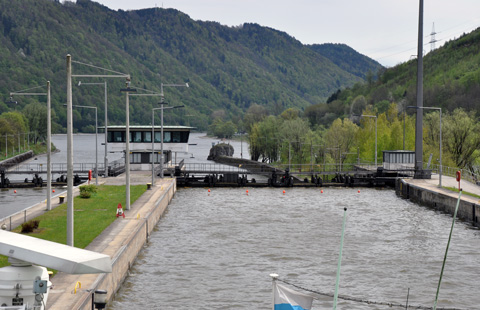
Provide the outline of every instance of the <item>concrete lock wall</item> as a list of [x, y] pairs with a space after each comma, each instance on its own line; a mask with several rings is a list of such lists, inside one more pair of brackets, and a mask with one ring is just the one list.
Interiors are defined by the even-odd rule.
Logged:
[[[176, 191], [176, 183], [174, 179], [168, 187], [163, 195], [155, 201], [153, 209], [141, 219], [144, 222], [138, 226], [136, 230], [131, 232], [122, 248], [116, 254], [112, 259], [112, 273], [99, 275], [94, 286], [97, 289], [107, 290], [108, 294], [108, 300], [111, 301], [128, 275], [130, 269], [143, 247], [155, 226], [163, 215], [167, 208]], [[86, 293], [84, 297], [72, 309], [91, 310], [91, 293]]]
[[[403, 179], [398, 178], [396, 181], [396, 185], [395, 189], [398, 196], [424, 206], [449, 214], [453, 216], [455, 211], [456, 206], [458, 199], [458, 195], [449, 195], [410, 184]], [[473, 224], [479, 227], [480, 221], [480, 205], [475, 202], [474, 198], [469, 199], [463, 195], [462, 196], [457, 213], [457, 217], [462, 220]]]

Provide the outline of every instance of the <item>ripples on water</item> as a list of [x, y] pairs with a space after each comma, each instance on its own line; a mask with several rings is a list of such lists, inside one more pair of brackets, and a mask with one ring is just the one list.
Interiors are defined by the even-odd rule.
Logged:
[[[409, 305], [433, 306], [438, 280], [451, 223], [452, 217], [419, 206], [398, 198], [392, 190], [362, 189], [360, 193], [353, 189], [340, 189], [326, 188], [322, 195], [318, 189], [286, 189], [286, 195], [282, 194], [283, 189], [249, 189], [249, 195], [242, 188], [212, 189], [209, 196], [206, 189], [179, 189], [166, 214], [151, 235], [149, 244], [141, 254], [110, 309], [271, 309], [271, 273], [278, 273], [283, 279], [323, 293], [334, 293], [344, 207], [348, 207], [339, 294], [369, 300], [404, 304], [410, 287]], [[466, 224], [456, 222], [443, 279], [438, 307], [480, 308], [480, 296], [477, 285], [480, 273], [480, 261], [478, 257], [479, 235], [477, 230]], [[349, 302], [339, 300], [338, 309], [385, 309], [389, 307]], [[332, 298], [324, 297], [314, 301], [314, 309], [332, 308]]]
[[46, 188], [22, 188], [18, 189], [0, 189], [0, 219], [5, 218], [26, 208], [29, 207], [43, 199], [44, 201], [46, 198]]

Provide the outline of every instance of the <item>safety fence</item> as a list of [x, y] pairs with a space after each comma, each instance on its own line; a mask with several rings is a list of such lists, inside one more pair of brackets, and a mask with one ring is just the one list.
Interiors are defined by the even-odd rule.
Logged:
[[[391, 307], [396, 307], [406, 309], [434, 309], [430, 306], [414, 305], [408, 305], [408, 301], [404, 304], [392, 302], [379, 301], [371, 300], [363, 298], [347, 296], [343, 295], [339, 295], [338, 298], [339, 299], [345, 300], [353, 302], [366, 304], [371, 305], [381, 305]], [[333, 298], [335, 294], [322, 292], [302, 287], [282, 279], [276, 278], [277, 280], [301, 290], [320, 296], [330, 297]], [[460, 308], [441, 308], [437, 307], [436, 310], [465, 310]], [[319, 297], [312, 296], [316, 299]]]

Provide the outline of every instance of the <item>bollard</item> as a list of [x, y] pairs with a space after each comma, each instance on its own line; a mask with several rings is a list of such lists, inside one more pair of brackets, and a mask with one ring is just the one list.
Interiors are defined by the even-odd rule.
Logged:
[[74, 288], [74, 294], [76, 294], [77, 290], [77, 288], [81, 288], [81, 282], [77, 281]]
[[148, 183], [146, 184], [147, 186], [147, 190], [151, 190], [152, 188], [152, 183]]
[[59, 202], [60, 204], [64, 203], [65, 197], [66, 196], [59, 196]]

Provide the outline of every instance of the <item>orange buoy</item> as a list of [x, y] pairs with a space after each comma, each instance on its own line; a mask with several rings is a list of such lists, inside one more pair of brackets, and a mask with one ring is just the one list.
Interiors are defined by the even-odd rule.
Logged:
[[321, 190], [321, 193], [323, 193], [323, 190]]
[[360, 193], [360, 190], [358, 190], [358, 193]]
[[14, 194], [15, 193], [18, 191], [14, 190]]
[[209, 194], [210, 193], [210, 189], [208, 189]]
[[250, 194], [249, 193], [248, 189], [247, 191], [246, 189], [246, 195]]
[[284, 189], [283, 191], [283, 195], [285, 195], [286, 191]]
[[55, 190], [53, 188], [52, 193], [55, 193]]

